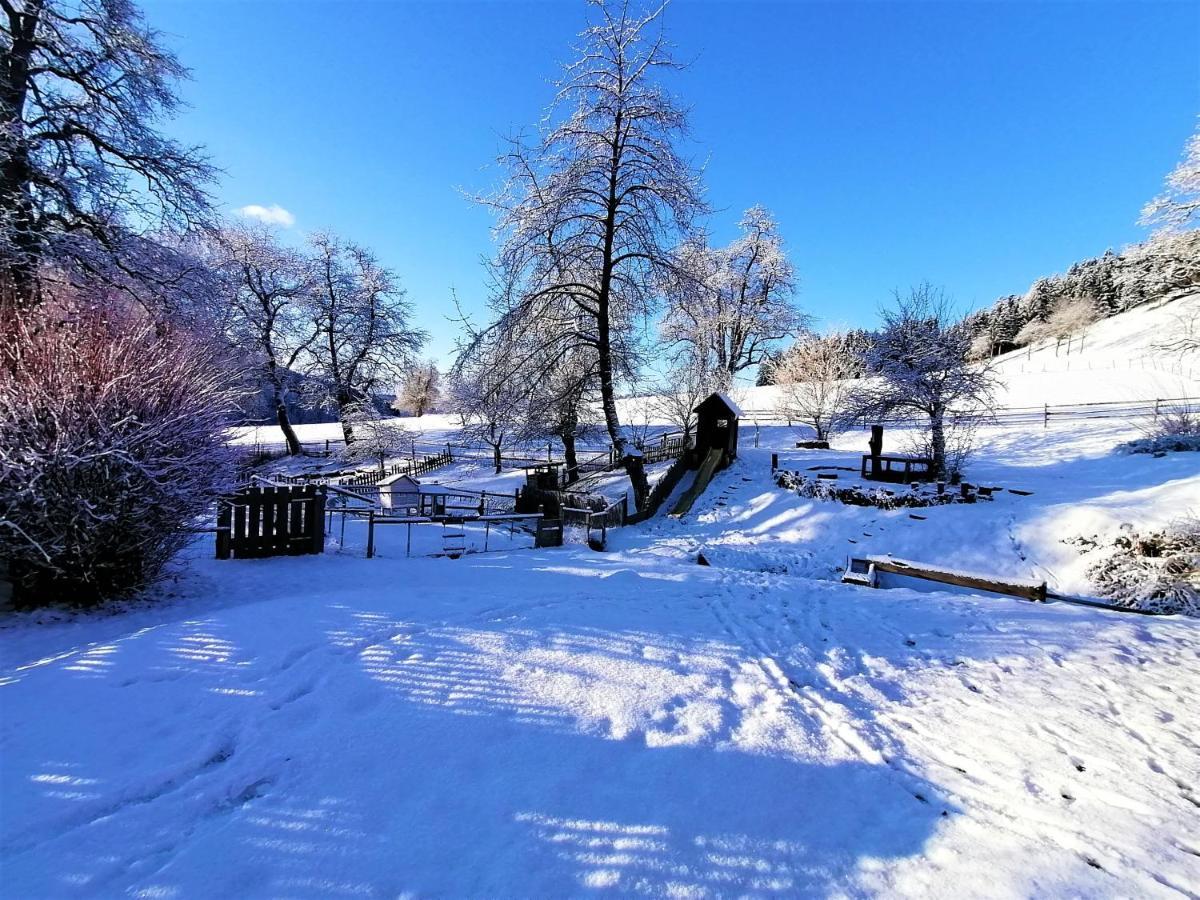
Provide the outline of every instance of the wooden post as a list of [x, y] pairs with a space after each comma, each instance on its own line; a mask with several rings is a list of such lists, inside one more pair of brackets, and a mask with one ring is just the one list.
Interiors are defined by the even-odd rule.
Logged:
[[771, 453], [771, 472], [775, 472], [778, 468], [778, 453]]
[[1161, 400], [1156, 398], [1154, 406], [1154, 419], [1156, 422], [1159, 415], [1160, 408], [1160, 404]]
[[232, 526], [232, 510], [229, 503], [222, 501], [218, 501], [217, 527], [216, 538], [216, 559], [230, 559], [230, 534]]
[[374, 554], [374, 541], [375, 513], [373, 509], [368, 512], [368, 534], [366, 554], [367, 559], [373, 558]]
[[325, 522], [325, 510], [327, 497], [325, 487], [313, 487], [309, 490], [312, 490], [311, 514], [308, 520], [312, 535], [312, 553], [323, 553], [325, 540], [324, 526]]
[[1044, 404], [1044, 429], [1048, 428], [1049, 412], [1048, 408], [1048, 404]]

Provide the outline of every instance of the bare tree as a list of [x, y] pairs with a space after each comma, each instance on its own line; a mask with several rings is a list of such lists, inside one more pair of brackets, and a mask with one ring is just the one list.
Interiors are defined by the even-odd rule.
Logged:
[[505, 332], [515, 341], [537, 321], [545, 344], [536, 357], [544, 367], [580, 350], [594, 354], [600, 402], [607, 432], [629, 475], [637, 505], [643, 506], [649, 490], [641, 455], [622, 427], [616, 407], [616, 384], [623, 361], [632, 362], [640, 321], [653, 311], [657, 271], [670, 264], [670, 246], [702, 205], [697, 177], [674, 146], [686, 127], [686, 115], [657, 83], [658, 73], [676, 68], [657, 23], [663, 10], [633, 16], [626, 2], [596, 2], [597, 20], [584, 31], [577, 61], [567, 66], [540, 140], [530, 145], [517, 139], [503, 160], [509, 174], [504, 188], [487, 202], [499, 212], [498, 234], [501, 244], [496, 264], [499, 288], [493, 302], [498, 318], [493, 330]]
[[929, 446], [935, 475], [946, 476], [946, 418], [953, 412], [958, 419], [986, 416], [992, 408], [996, 380], [987, 365], [967, 362], [971, 341], [970, 331], [954, 318], [949, 300], [941, 290], [925, 283], [902, 295], [896, 292], [894, 308], [882, 310], [883, 325], [868, 352], [867, 367], [873, 377], [859, 381], [850, 400], [851, 413], [856, 417], [883, 419], [900, 411], [926, 416], [929, 423]]
[[419, 418], [434, 408], [440, 396], [441, 390], [440, 384], [441, 376], [434, 360], [423, 360], [408, 368], [403, 374], [397, 398], [397, 407]]
[[1148, 226], [1160, 226], [1165, 229], [1183, 229], [1200, 217], [1200, 127], [1185, 144], [1184, 157], [1167, 177], [1164, 193], [1147, 204], [1142, 213], [1141, 223]]
[[669, 271], [666, 288], [671, 300], [662, 330], [666, 341], [687, 346], [694, 357], [707, 361], [719, 386], [727, 387], [739, 372], [765, 362], [781, 340], [798, 335], [808, 320], [793, 303], [796, 289], [794, 271], [784, 252], [776, 221], [767, 210], [757, 205], [746, 212], [740, 223], [743, 235], [725, 248], [711, 249], [704, 234], [685, 241], [676, 252], [675, 266]]
[[406, 447], [412, 447], [412, 437], [399, 420], [382, 416], [371, 399], [363, 399], [350, 404], [343, 412], [344, 418], [354, 431], [355, 440], [347, 445], [343, 455], [346, 460], [353, 463], [376, 462], [383, 469], [386, 458], [397, 455]]
[[799, 342], [782, 357], [774, 369], [779, 390], [778, 411], [788, 419], [812, 427], [817, 441], [827, 441], [835, 431], [844, 424], [854, 386], [853, 382], [859, 362], [848, 354], [845, 341], [840, 335], [820, 336], [815, 335]]
[[577, 352], [562, 359], [553, 368], [535, 365], [535, 369], [543, 373], [542, 380], [533, 385], [528, 402], [528, 436], [551, 437], [560, 441], [564, 449], [566, 483], [573, 483], [579, 479], [577, 443], [603, 433], [593, 415], [596, 380], [594, 353]]
[[713, 375], [702, 359], [689, 351], [676, 355], [667, 371], [665, 379], [655, 387], [650, 403], [651, 411], [657, 416], [683, 431], [685, 438], [691, 438], [696, 422], [695, 407], [715, 389]]
[[206, 220], [209, 203], [203, 187], [214, 172], [200, 152], [164, 137], [155, 126], [178, 108], [174, 84], [187, 73], [129, 0], [0, 0], [0, 263], [15, 286], [18, 304], [37, 302], [36, 278], [41, 260], [50, 252], [58, 262], [96, 272], [128, 270], [138, 259], [128, 252], [129, 227], [186, 230]]
[[381, 266], [369, 250], [329, 234], [315, 234], [310, 240], [313, 255], [314, 279], [309, 301], [317, 335], [310, 348], [316, 374], [328, 384], [329, 395], [338, 410], [347, 447], [354, 442], [353, 413], [355, 403], [370, 399], [381, 384], [398, 376], [425, 342], [426, 334], [411, 324], [411, 309], [393, 273]]
[[471, 348], [460, 355], [451, 373], [450, 392], [456, 410], [460, 418], [464, 437], [487, 445], [492, 450], [495, 473], [500, 474], [502, 467], [502, 452], [505, 447], [524, 439], [529, 421], [528, 412], [529, 392], [516, 372], [509, 368], [514, 357], [510, 350], [489, 342], [476, 341]]
[[314, 286], [312, 266], [299, 252], [281, 247], [267, 229], [234, 227], [220, 232], [218, 264], [228, 287], [229, 318], [226, 327], [233, 344], [258, 361], [270, 390], [271, 402], [290, 454], [300, 454], [302, 449], [289, 418], [287, 400], [293, 385], [295, 369], [317, 339], [318, 332], [307, 302]]

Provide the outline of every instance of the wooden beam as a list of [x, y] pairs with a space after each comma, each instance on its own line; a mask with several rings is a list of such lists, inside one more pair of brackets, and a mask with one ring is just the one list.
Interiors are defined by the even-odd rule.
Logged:
[[1029, 580], [1004, 579], [997, 576], [963, 572], [936, 567], [928, 564], [877, 556], [873, 556], [868, 559], [874, 566], [877, 573], [889, 573], [912, 577], [976, 590], [1013, 596], [1036, 602], [1046, 602], [1046, 583]]

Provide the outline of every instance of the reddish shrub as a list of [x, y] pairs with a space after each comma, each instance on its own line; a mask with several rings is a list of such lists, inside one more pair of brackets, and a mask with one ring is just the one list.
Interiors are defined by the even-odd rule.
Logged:
[[0, 555], [7, 559], [16, 602], [24, 607], [56, 603], [89, 604], [130, 593], [153, 580], [188, 537], [184, 529], [209, 506], [231, 469], [224, 437], [226, 418], [235, 399], [228, 370], [208, 342], [107, 297], [92, 304], [76, 296], [55, 298], [30, 311], [5, 314], [0, 330]]

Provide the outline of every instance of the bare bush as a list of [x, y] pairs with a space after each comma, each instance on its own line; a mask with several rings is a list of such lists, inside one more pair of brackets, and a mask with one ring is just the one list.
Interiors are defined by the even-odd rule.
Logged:
[[232, 471], [231, 455], [224, 439], [226, 420], [238, 398], [228, 386], [235, 378], [215, 357], [211, 344], [104, 297], [96, 305], [61, 297], [29, 312], [7, 317], [0, 332], [0, 555], [8, 559], [16, 603], [26, 607], [55, 603], [90, 604], [129, 593], [151, 582], [188, 537], [184, 529], [206, 510]]
[[1187, 404], [1168, 408], [1158, 414], [1151, 425], [1142, 429], [1143, 437], [1122, 444], [1117, 447], [1119, 452], [1161, 454], [1169, 452], [1200, 452], [1200, 415]]
[[1200, 616], [1200, 521], [1193, 516], [1157, 532], [1124, 534], [1113, 542], [1112, 551], [1106, 558], [1092, 565], [1088, 573], [1101, 596], [1128, 607], [1161, 613]]

